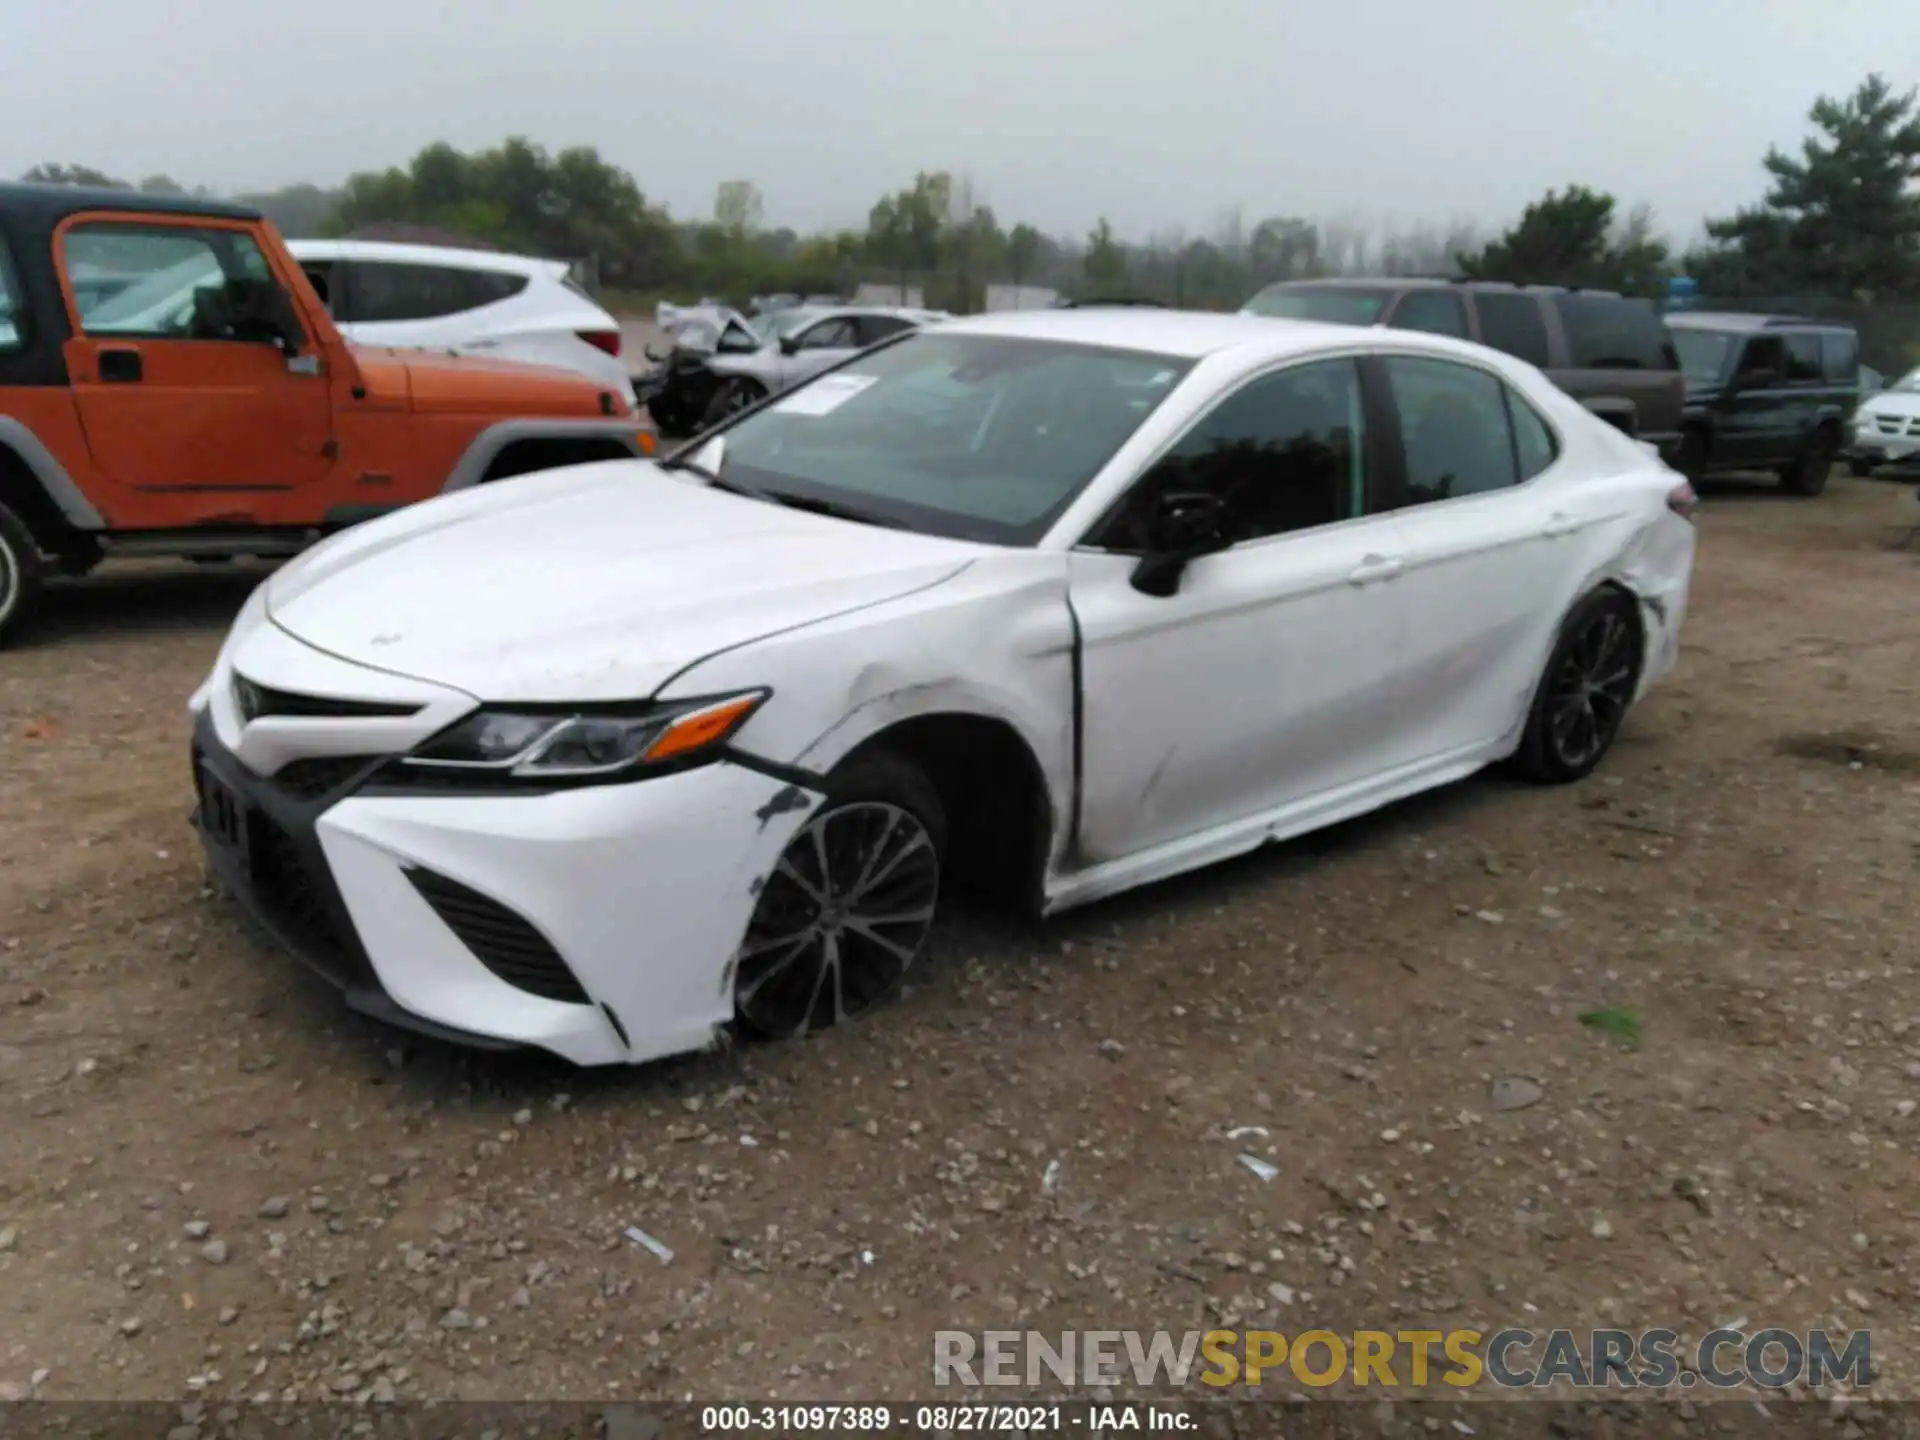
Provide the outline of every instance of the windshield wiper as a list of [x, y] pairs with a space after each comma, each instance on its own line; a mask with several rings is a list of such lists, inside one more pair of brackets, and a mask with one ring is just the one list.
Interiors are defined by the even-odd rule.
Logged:
[[678, 454], [656, 462], [659, 469], [670, 471], [682, 471], [696, 475], [712, 488], [729, 493], [764, 500], [773, 498], [768, 493], [726, 478], [716, 471], [690, 458]]
[[770, 490], [754, 492], [758, 497], [786, 507], [835, 518], [887, 528], [904, 528], [901, 523], [857, 508], [834, 502]]

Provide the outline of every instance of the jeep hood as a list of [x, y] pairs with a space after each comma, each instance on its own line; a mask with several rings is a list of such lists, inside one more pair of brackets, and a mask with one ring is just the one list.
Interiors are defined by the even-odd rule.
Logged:
[[298, 639], [342, 659], [460, 689], [486, 701], [585, 702], [646, 699], [682, 669], [721, 650], [907, 594], [957, 575], [984, 547], [835, 519], [715, 491], [641, 461], [624, 459], [524, 476], [421, 503], [342, 533], [287, 565], [267, 582], [266, 603], [272, 621]]
[[[452, 414], [509, 417], [606, 417], [601, 398], [603, 388], [581, 374], [560, 368], [438, 350], [353, 346], [353, 353], [370, 401], [423, 414]], [[626, 397], [614, 394], [615, 403], [623, 405]]]

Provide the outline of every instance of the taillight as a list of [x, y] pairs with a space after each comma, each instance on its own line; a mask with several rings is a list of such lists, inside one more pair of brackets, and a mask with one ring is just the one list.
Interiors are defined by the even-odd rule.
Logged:
[[618, 329], [577, 332], [578, 338], [612, 356], [618, 358], [622, 351], [622, 335]]
[[1684, 481], [1670, 490], [1666, 498], [1667, 508], [1681, 518], [1691, 522], [1698, 503], [1698, 496], [1689, 482]]

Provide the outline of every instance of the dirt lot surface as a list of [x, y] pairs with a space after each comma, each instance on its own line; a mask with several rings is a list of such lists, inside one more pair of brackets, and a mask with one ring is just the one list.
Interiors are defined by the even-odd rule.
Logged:
[[[254, 574], [132, 569], [65, 586], [42, 629], [0, 663], [0, 1385], [49, 1397], [902, 1397], [928, 1394], [934, 1329], [1607, 1326], [1873, 1327], [1877, 1390], [1914, 1395], [1920, 1320], [1920, 942], [1920, 550], [1891, 546], [1919, 518], [1910, 489], [1838, 480], [1818, 502], [1733, 485], [1712, 491], [1680, 670], [1638, 710], [1600, 774], [1576, 788], [1532, 789], [1487, 776], [1364, 821], [1036, 927], [963, 915], [905, 998], [841, 1033], [614, 1074], [452, 1051], [359, 1021], [209, 892], [190, 832], [184, 704]], [[1601, 1009], [1641, 1023], [1640, 1045], [1589, 1023]], [[633, 1225], [672, 1247], [667, 1265], [622, 1236]], [[1264, 1182], [1239, 1161], [1244, 1151], [1279, 1168]]]

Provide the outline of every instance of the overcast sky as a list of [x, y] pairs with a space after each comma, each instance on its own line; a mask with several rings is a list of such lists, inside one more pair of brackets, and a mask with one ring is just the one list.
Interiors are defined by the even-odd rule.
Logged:
[[1920, 22], [1914, 0], [1114, 0], [326, 0], [0, 0], [0, 175], [43, 161], [90, 164], [129, 178], [156, 172], [223, 190], [325, 182], [402, 161], [436, 138], [473, 150], [520, 132], [552, 148], [590, 142], [681, 218], [709, 214], [717, 180], [748, 177], [763, 189], [768, 224], [862, 227], [872, 201], [926, 167], [968, 173], [1005, 224], [1025, 218], [1052, 232], [1083, 232], [1103, 213], [1127, 239], [1176, 228], [1204, 233], [1235, 203], [1248, 215], [1506, 221], [1546, 188], [1579, 181], [1654, 207], [1661, 227], [1680, 237], [1759, 194], [1768, 143], [1796, 148], [1815, 95], [1846, 92], [1876, 66], [1901, 90], [1920, 81]]

